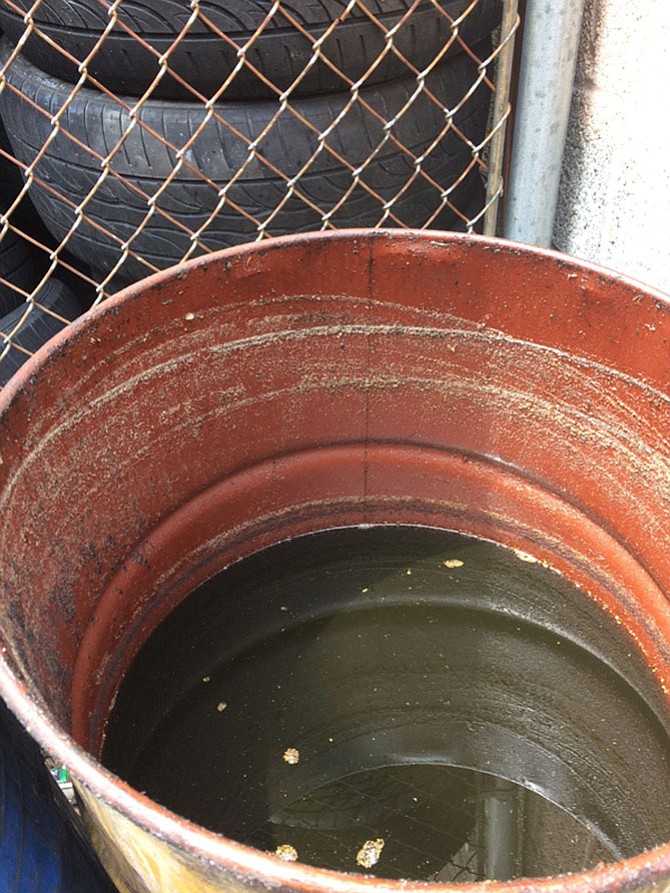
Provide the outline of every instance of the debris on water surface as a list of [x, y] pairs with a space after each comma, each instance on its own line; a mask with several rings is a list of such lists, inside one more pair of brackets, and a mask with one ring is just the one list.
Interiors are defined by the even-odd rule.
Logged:
[[298, 854], [295, 848], [288, 844], [284, 844], [277, 847], [274, 853], [277, 857], [285, 861], [293, 862], [298, 860]]
[[537, 563], [538, 559], [528, 553], [524, 552], [525, 551], [515, 549], [514, 552], [517, 557], [522, 561], [529, 563]]
[[448, 559], [443, 561], [443, 565], [448, 568], [458, 568], [463, 567], [464, 563], [462, 560], [455, 558], [453, 559]]
[[223, 712], [227, 707], [228, 706], [226, 702], [222, 701], [217, 704], [217, 709], [219, 712]]
[[283, 754], [283, 758], [285, 762], [291, 765], [295, 765], [299, 762], [300, 756], [298, 749], [294, 748], [287, 748]]
[[361, 866], [368, 869], [376, 865], [380, 858], [385, 842], [384, 838], [378, 838], [374, 840], [367, 840], [359, 850], [356, 859], [357, 863]]

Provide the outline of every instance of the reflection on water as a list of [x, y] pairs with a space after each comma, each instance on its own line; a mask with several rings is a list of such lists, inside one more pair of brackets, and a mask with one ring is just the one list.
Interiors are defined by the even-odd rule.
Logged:
[[330, 531], [278, 545], [223, 572], [187, 599], [152, 636], [123, 683], [107, 734], [104, 762], [159, 802], [206, 827], [289, 860], [392, 878], [450, 881], [544, 875], [578, 870], [642, 851], [670, 838], [670, 761], [664, 704], [642, 658], [617, 624], [583, 592], [530, 556], [458, 534], [418, 528], [381, 527]]

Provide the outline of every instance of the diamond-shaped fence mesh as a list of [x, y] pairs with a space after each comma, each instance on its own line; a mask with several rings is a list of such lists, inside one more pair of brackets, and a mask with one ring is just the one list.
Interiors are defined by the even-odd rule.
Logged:
[[500, 200], [512, 50], [519, 17], [511, 0], [225, 0], [0, 0], [0, 387], [42, 343], [98, 300], [153, 272], [228, 246], [287, 234], [350, 227], [408, 227], [494, 233]]

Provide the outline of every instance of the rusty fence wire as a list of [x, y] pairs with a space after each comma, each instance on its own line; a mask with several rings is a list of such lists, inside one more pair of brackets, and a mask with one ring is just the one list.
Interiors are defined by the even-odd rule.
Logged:
[[0, 349], [0, 387], [45, 340], [96, 302], [153, 272], [221, 248], [286, 234], [351, 227], [414, 227], [494, 234], [501, 195], [513, 44], [519, 23], [516, 0], [217, 0], [0, 0]]

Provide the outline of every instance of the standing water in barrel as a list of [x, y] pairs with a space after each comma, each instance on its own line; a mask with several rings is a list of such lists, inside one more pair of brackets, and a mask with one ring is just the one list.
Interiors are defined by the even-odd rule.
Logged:
[[428, 528], [383, 526], [332, 530], [284, 542], [232, 565], [187, 598], [152, 635], [123, 682], [106, 735], [104, 761], [110, 768], [163, 805], [212, 830], [290, 861], [387, 878], [450, 882], [548, 875], [581, 870], [653, 847], [670, 836], [670, 747], [663, 698], [641, 655], [615, 620], [584, 592], [531, 555], [468, 536]]

